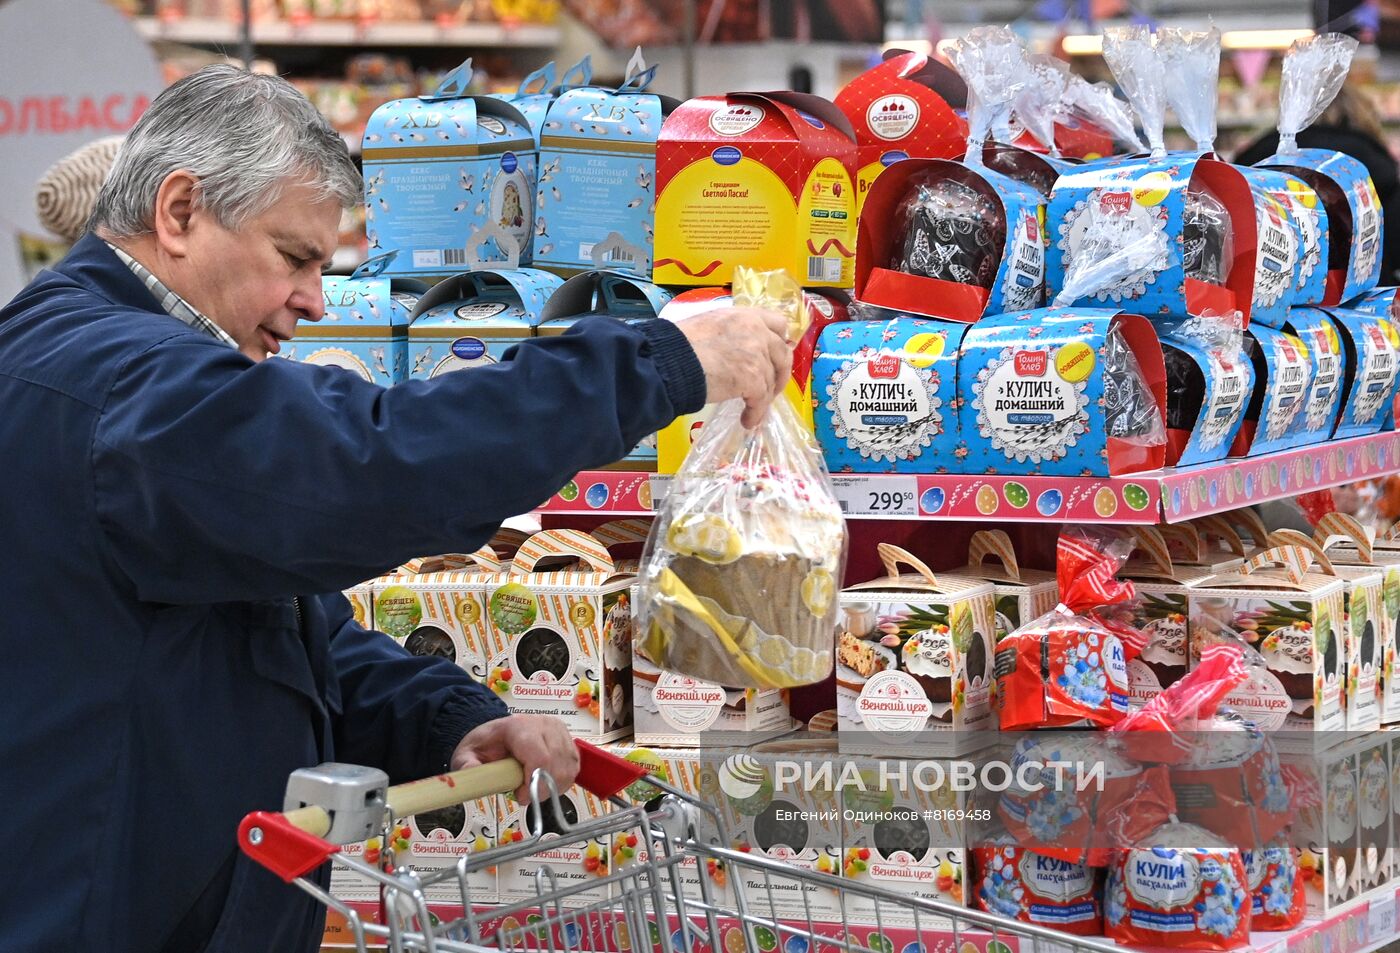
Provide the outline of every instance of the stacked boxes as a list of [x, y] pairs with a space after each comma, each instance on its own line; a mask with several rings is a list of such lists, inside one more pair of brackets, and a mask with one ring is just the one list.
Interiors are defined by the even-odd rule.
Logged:
[[[1001, 530], [983, 530], [974, 533], [969, 545], [969, 565], [958, 571], [960, 575], [984, 580], [993, 583], [996, 610], [995, 623], [995, 640], [1000, 641], [1005, 635], [1053, 610], [1059, 601], [1058, 585], [1054, 572], [1020, 568], [1011, 539]], [[996, 559], [996, 565], [987, 565], [988, 557]]]
[[1121, 578], [1132, 580], [1139, 599], [1133, 606], [1133, 625], [1143, 632], [1147, 641], [1140, 655], [1128, 663], [1129, 701], [1134, 708], [1141, 707], [1184, 676], [1188, 668], [1189, 596], [1194, 586], [1212, 577], [1212, 571], [1200, 567], [1178, 566], [1172, 560], [1168, 544], [1159, 528], [1134, 526], [1135, 554], [1119, 573]]
[[547, 530], [532, 536], [521, 545], [508, 571], [495, 578], [495, 586], [486, 595], [486, 615], [497, 651], [489, 660], [488, 683], [515, 713], [543, 713], [562, 717], [574, 736], [597, 742], [625, 737], [631, 729], [632, 572], [619, 569], [608, 549], [641, 543], [646, 537], [646, 522], [624, 519], [601, 527], [592, 535], [570, 530]]
[[376, 628], [398, 641], [413, 655], [440, 657], [452, 661], [479, 682], [486, 683], [487, 661], [500, 652], [497, 637], [487, 620], [485, 594], [494, 585], [501, 567], [492, 550], [485, 548], [469, 556], [470, 568], [444, 558], [412, 561], [397, 572], [380, 578], [374, 586], [374, 618]]

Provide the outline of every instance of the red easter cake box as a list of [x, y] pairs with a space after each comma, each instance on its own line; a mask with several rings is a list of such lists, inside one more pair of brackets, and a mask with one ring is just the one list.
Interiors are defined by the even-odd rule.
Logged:
[[855, 133], [845, 115], [830, 102], [816, 96], [784, 91], [739, 93], [688, 100], [665, 121], [657, 146], [658, 167], [654, 282], [666, 285], [695, 286], [729, 282], [736, 264], [760, 270], [785, 269], [807, 287], [851, 288], [854, 278], [856, 232]]
[[912, 157], [957, 159], [966, 148], [967, 125], [954, 106], [966, 104], [966, 84], [950, 66], [922, 53], [891, 50], [882, 63], [856, 77], [838, 93], [835, 102], [854, 127], [857, 146], [857, 213], [862, 208], [871, 184], [890, 164]]

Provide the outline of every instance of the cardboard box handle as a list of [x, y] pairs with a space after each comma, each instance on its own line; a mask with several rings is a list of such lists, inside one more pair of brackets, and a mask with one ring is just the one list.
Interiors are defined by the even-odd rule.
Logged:
[[1273, 568], [1282, 569], [1285, 577], [1293, 586], [1301, 586], [1312, 555], [1308, 548], [1291, 545], [1281, 545], [1269, 548], [1249, 560], [1241, 567], [1240, 572], [1242, 576], [1251, 576], [1264, 569]]
[[1252, 542], [1259, 547], [1267, 546], [1268, 531], [1262, 520], [1252, 508], [1245, 507], [1225, 513], [1224, 519], [1232, 526], [1249, 536]]
[[1239, 535], [1226, 519], [1218, 515], [1213, 515], [1199, 518], [1194, 521], [1204, 538], [1217, 540], [1224, 543], [1231, 554], [1242, 558], [1245, 554], [1243, 541]]
[[1369, 532], [1352, 515], [1335, 512], [1324, 515], [1319, 521], [1313, 538], [1323, 551], [1340, 542], [1351, 542], [1356, 546], [1360, 561], [1367, 564], [1372, 563], [1374, 558], [1374, 545]]
[[994, 557], [1001, 563], [1010, 579], [1016, 582], [1021, 582], [1018, 562], [1013, 545], [1008, 535], [1004, 530], [994, 529], [974, 532], [969, 545], [969, 566], [980, 566], [989, 556]]
[[[520, 246], [514, 236], [505, 231], [498, 222], [490, 221], [483, 227], [472, 232], [465, 243], [465, 250], [469, 263], [467, 267], [473, 271], [488, 269], [515, 270], [519, 267]], [[505, 256], [505, 259], [487, 260], [481, 255], [481, 248], [488, 240], [496, 240], [497, 245]]]
[[571, 557], [581, 561], [598, 573], [610, 574], [615, 571], [615, 565], [605, 546], [598, 540], [587, 533], [575, 530], [545, 530], [530, 537], [521, 545], [512, 562], [511, 571], [513, 575], [533, 573], [540, 562], [560, 558]]
[[436, 88], [429, 94], [421, 95], [419, 99], [426, 102], [434, 102], [462, 98], [467, 96], [473, 74], [472, 60], [469, 56], [464, 62], [447, 73]]
[[1271, 546], [1280, 547], [1294, 547], [1306, 550], [1310, 557], [1315, 560], [1318, 568], [1322, 573], [1336, 576], [1335, 568], [1324, 551], [1324, 547], [1313, 538], [1298, 530], [1285, 528], [1277, 530], [1269, 536], [1269, 542]]
[[1189, 523], [1164, 524], [1157, 527], [1163, 540], [1167, 544], [1169, 554], [1173, 542], [1176, 542], [1185, 553], [1185, 557], [1182, 561], [1186, 563], [1199, 563], [1204, 560], [1205, 554], [1200, 533], [1197, 527]]
[[1168, 544], [1162, 533], [1156, 526], [1133, 526], [1132, 533], [1134, 544], [1134, 551], [1143, 554], [1156, 572], [1165, 578], [1173, 578], [1174, 570]]
[[610, 552], [614, 547], [637, 543], [644, 543], [648, 538], [653, 520], [642, 518], [628, 518], [610, 521], [592, 530], [591, 535], [606, 546]]
[[555, 63], [551, 60], [541, 67], [526, 75], [517, 88], [517, 96], [524, 96], [532, 94], [530, 87], [535, 84], [539, 83], [539, 88], [533, 91], [537, 93], [546, 93], [551, 91], [555, 86], [556, 79], [555, 74]]
[[938, 587], [937, 578], [927, 564], [904, 549], [893, 544], [882, 543], [877, 546], [877, 553], [886, 570], [888, 576], [893, 579], [900, 576], [899, 566], [903, 564], [913, 569], [933, 586]]
[[561, 90], [568, 88], [589, 85], [592, 81], [592, 73], [591, 54], [586, 54], [583, 58], [564, 72], [559, 84]]
[[368, 258], [351, 272], [350, 278], [355, 279], [366, 279], [378, 277], [383, 273], [398, 254], [398, 250], [391, 250], [386, 253]]

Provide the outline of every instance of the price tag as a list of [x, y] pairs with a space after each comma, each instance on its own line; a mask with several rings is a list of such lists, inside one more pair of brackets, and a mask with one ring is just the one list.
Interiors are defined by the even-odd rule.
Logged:
[[849, 516], [902, 517], [918, 516], [917, 498], [918, 494], [918, 480], [912, 476], [849, 476], [841, 475], [832, 477], [834, 493], [843, 513]]
[[1369, 902], [1367, 925], [1367, 935], [1368, 945], [1375, 945], [1389, 942], [1396, 938], [1396, 898], [1395, 893], [1387, 891]]
[[648, 477], [653, 510], [658, 508], [668, 493], [674, 477], [668, 474], [653, 474]]

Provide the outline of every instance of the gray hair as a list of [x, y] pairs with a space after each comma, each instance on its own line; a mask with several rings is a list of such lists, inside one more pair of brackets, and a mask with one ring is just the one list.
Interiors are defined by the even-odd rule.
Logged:
[[88, 227], [121, 238], [151, 232], [158, 190], [170, 173], [185, 169], [199, 180], [197, 202], [227, 228], [237, 229], [275, 205], [287, 184], [308, 184], [321, 199], [335, 198], [347, 208], [360, 198], [361, 180], [345, 143], [310, 102], [293, 85], [279, 77], [255, 74], [231, 65], [210, 65], [184, 78], [162, 92], [128, 134], [98, 196]]

